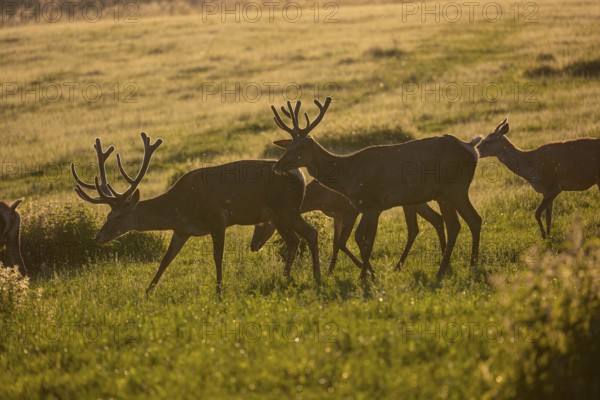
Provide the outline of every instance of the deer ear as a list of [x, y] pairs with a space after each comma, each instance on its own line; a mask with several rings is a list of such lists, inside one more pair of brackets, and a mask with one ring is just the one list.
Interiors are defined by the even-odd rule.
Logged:
[[508, 117], [504, 117], [506, 118], [495, 128], [494, 132], [499, 132], [502, 127], [506, 124], [507, 124], [508, 120]]
[[13, 202], [10, 207], [11, 211], [14, 212], [18, 206], [23, 200], [24, 199], [18, 199]]
[[504, 136], [505, 134], [509, 132], [510, 127], [508, 122], [507, 122], [499, 129], [498, 133], [500, 136]]
[[468, 144], [474, 147], [476, 146], [484, 139], [483, 136], [477, 136], [473, 138]]
[[131, 207], [133, 207], [139, 202], [140, 198], [140, 194], [139, 189], [136, 189], [132, 195], [126, 200], [126, 204], [130, 206]]
[[286, 148], [290, 146], [292, 142], [292, 140], [290, 139], [286, 139], [284, 140], [277, 140], [272, 143], [276, 145], [277, 146], [282, 148]]

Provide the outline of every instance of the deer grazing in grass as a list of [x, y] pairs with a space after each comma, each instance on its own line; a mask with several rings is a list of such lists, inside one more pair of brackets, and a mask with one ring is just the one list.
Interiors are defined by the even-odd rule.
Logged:
[[[147, 134], [141, 133], [144, 146], [143, 162], [135, 178], [131, 178], [124, 169], [119, 154], [117, 154], [117, 167], [129, 186], [123, 193], [119, 193], [107, 182], [105, 164], [107, 159], [114, 150], [113, 145], [104, 152], [100, 139], [96, 139], [95, 147], [97, 155], [100, 178], [96, 177], [93, 183], [84, 182], [76, 173], [74, 163], [70, 166], [77, 185], [74, 189], [82, 199], [91, 203], [109, 205], [111, 209], [106, 221], [95, 237], [97, 242], [104, 243], [117, 238], [129, 231], [173, 230], [171, 241], [157, 271], [146, 292], [150, 292], [158, 282], [165, 270], [191, 236], [211, 235], [213, 246], [213, 256], [216, 267], [217, 291], [222, 290], [222, 265], [226, 227], [234, 225], [254, 225], [268, 220], [272, 221], [287, 245], [285, 272], [289, 276], [299, 242], [298, 234], [307, 242], [312, 253], [313, 271], [315, 281], [320, 282], [320, 268], [318, 250], [318, 232], [299, 215], [305, 187], [303, 174], [298, 169], [291, 169], [286, 175], [276, 175], [272, 171], [275, 160], [245, 160], [194, 170], [181, 177], [167, 192], [152, 199], [140, 201], [139, 185], [148, 169], [152, 155], [163, 142], [159, 138], [153, 145]], [[98, 197], [91, 197], [83, 189], [96, 190]]]
[[[562, 191], [584, 191], [597, 184], [600, 189], [600, 139], [586, 138], [546, 144], [529, 151], [524, 151], [515, 147], [506, 136], [510, 128], [507, 117], [488, 135], [479, 143], [478, 148], [481, 157], [489, 157], [494, 156], [514, 173], [528, 181], [536, 192], [543, 194], [543, 198], [541, 203], [534, 213], [542, 235], [544, 239], [550, 234], [551, 228], [553, 201]], [[545, 211], [546, 228], [544, 228], [541, 217]]]
[[482, 220], [469, 200], [469, 189], [479, 157], [472, 144], [466, 143], [451, 135], [446, 135], [407, 142], [403, 144], [371, 146], [348, 155], [335, 155], [326, 150], [309, 134], [321, 121], [332, 101], [328, 96], [324, 105], [315, 100], [320, 113], [312, 122], [305, 112], [306, 125], [301, 128], [299, 122], [300, 100], [293, 108], [290, 102], [280, 110], [292, 123], [291, 127], [285, 124], [273, 105], [274, 120], [278, 127], [291, 135], [291, 139], [275, 141], [275, 144], [287, 150], [274, 166], [274, 170], [279, 173], [298, 167], [306, 167], [310, 175], [325, 186], [346, 196], [362, 216], [355, 234], [363, 266], [360, 278], [366, 279], [367, 272], [372, 269], [369, 258], [372, 252], [380, 215], [385, 210], [398, 206], [417, 205], [433, 200], [438, 201], [447, 232], [447, 242], [437, 275], [438, 279], [445, 275], [449, 267], [450, 260], [460, 229], [458, 214], [465, 220], [472, 234], [471, 265], [477, 264]]
[[[337, 260], [339, 250], [343, 251], [362, 270], [362, 264], [346, 246], [347, 241], [352, 231], [359, 213], [346, 197], [320, 184], [316, 179], [305, 187], [306, 191], [301, 209], [301, 213], [318, 210], [334, 219], [334, 227], [333, 250], [328, 273], [333, 273]], [[437, 232], [441, 248], [443, 253], [446, 243], [442, 216], [425, 203], [417, 206], [405, 206], [404, 210], [408, 231], [408, 239], [404, 250], [396, 268], [400, 269], [404, 263], [411, 248], [419, 232], [417, 220], [417, 213], [433, 225]], [[256, 225], [250, 246], [253, 252], [259, 251], [275, 232], [275, 227], [271, 222], [267, 222]]]
[[18, 266], [20, 272], [24, 277], [27, 271], [25, 264], [22, 258], [20, 246], [20, 228], [21, 220], [20, 215], [16, 209], [23, 199], [15, 200], [10, 206], [0, 200], [0, 248], [5, 246], [7, 251], [7, 259], [5, 261], [4, 265], [9, 266]]

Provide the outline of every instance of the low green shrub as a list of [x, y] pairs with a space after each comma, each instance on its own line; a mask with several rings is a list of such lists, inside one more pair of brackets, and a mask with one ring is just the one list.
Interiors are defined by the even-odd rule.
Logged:
[[22, 276], [16, 267], [5, 267], [0, 263], [0, 316], [9, 314], [16, 308], [24, 304], [27, 299], [29, 291], [29, 279]]
[[[501, 288], [504, 293], [502, 306], [504, 313], [520, 326], [527, 327], [528, 339], [523, 342], [524, 347], [519, 351], [517, 346], [509, 346], [507, 350], [512, 367], [508, 367], [507, 376], [501, 397], [511, 397], [533, 399], [540, 398], [598, 398], [600, 394], [600, 382], [597, 378], [600, 354], [600, 282], [600, 244], [584, 243], [582, 229], [577, 223], [572, 234], [571, 242], [566, 245], [566, 250], [557, 255], [549, 252], [537, 263], [517, 276], [513, 282]], [[507, 353], [502, 353], [499, 357], [504, 358]]]
[[81, 204], [68, 204], [49, 203], [23, 209], [23, 213], [21, 247], [24, 260], [30, 273], [35, 275], [49, 273], [55, 270], [66, 270], [78, 268], [86, 263], [114, 259], [125, 259], [135, 261], [150, 261], [155, 260], [163, 254], [165, 249], [163, 238], [161, 234], [131, 232], [120, 238], [104, 245], [100, 245], [95, 242], [94, 237], [101, 224], [100, 217], [95, 212]]

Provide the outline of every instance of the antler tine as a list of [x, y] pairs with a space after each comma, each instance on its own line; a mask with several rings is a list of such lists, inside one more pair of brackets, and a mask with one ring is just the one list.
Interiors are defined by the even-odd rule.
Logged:
[[[117, 194], [113, 196], [108, 195], [103, 191], [99, 182], [98, 177], [95, 177], [94, 184], [95, 182], [95, 187], [100, 197], [104, 202], [104, 203], [109, 204], [116, 203], [118, 200]], [[116, 193], [113, 188], [109, 189], [109, 185], [107, 183], [106, 188], [109, 192], [114, 193]]]
[[286, 114], [286, 116], [288, 115], [292, 122], [294, 132], [295, 131], [298, 135], [298, 130], [297, 111], [299, 110], [298, 103], [297, 101], [295, 108], [293, 109], [290, 101], [287, 101], [287, 105], [288, 111]]
[[327, 97], [323, 106], [316, 98], [314, 101], [315, 105], [319, 108], [319, 114], [315, 120], [311, 123], [309, 123], [309, 119], [307, 114], [305, 112], [305, 116], [307, 121], [307, 127], [299, 131], [300, 135], [303, 137], [307, 136], [321, 121], [325, 114], [331, 102], [331, 97]]
[[304, 114], [306, 121], [306, 125], [305, 129], [309, 127], [310, 125], [310, 120], [308, 115], [305, 111]]
[[85, 201], [87, 201], [94, 204], [108, 204], [106, 201], [101, 198], [94, 198], [90, 196], [82, 189], [80, 185], [77, 185], [74, 189], [78, 196]]
[[[122, 196], [126, 198], [132, 195], [137, 188], [143, 178], [147, 172], [150, 162], [151, 158], [153, 154], [163, 142], [159, 137], [153, 145], [149, 136], [144, 132], [140, 134], [144, 144], [144, 153], [142, 165], [135, 179], [131, 179], [125, 172], [124, 176], [126, 180], [130, 183], [130, 187], [122, 194], [118, 196]], [[121, 164], [119, 168], [123, 174], [124, 171]]]
[[[297, 133], [283, 122], [276, 109], [275, 106], [271, 105], [271, 108], [274, 115], [274, 120], [277, 126], [281, 129], [289, 133], [294, 139], [298, 137]], [[291, 114], [290, 116], [287, 111], [286, 112], [283, 106], [281, 108], [285, 115], [291, 118]]]
[[284, 106], [281, 106], [281, 109], [284, 114], [286, 117], [291, 119], [291, 114], [286, 110]]
[[96, 138], [94, 148], [96, 149], [98, 162], [98, 166], [101, 182], [102, 183], [101, 188], [104, 193], [107, 193], [107, 183], [108, 185], [106, 174], [105, 166], [105, 162], [115, 149], [112, 144], [104, 153], [102, 149], [102, 144], [100, 138]]
[[300, 110], [301, 106], [301, 101], [297, 101], [296, 103], [293, 112], [292, 110], [290, 102], [288, 100], [288, 107], [290, 111], [292, 117], [292, 121], [294, 128], [299, 135], [300, 137], [301, 130], [299, 126], [298, 119], [298, 114]]
[[124, 169], [123, 164], [122, 166], [121, 158], [119, 153], [118, 152], [116, 156], [117, 158], [117, 165], [120, 172], [123, 177], [130, 185], [134, 183], [134, 179], [129, 176]]
[[75, 167], [75, 165], [72, 161], [71, 166], [71, 171], [74, 178], [78, 185], [87, 189], [95, 189], [95, 185], [88, 183], [85, 182], [81, 180], [76, 172]]

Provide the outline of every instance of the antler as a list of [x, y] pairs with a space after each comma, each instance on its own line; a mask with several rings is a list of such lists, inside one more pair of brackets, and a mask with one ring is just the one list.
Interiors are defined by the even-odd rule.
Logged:
[[[97, 137], [94, 146], [97, 154], [99, 174], [100, 174], [102, 184], [101, 185], [102, 190], [105, 194], [108, 192], [105, 166], [105, 162], [115, 149], [114, 146], [110, 146], [105, 153], [102, 149], [102, 144], [100, 139]], [[97, 187], [93, 184], [87, 183], [80, 179], [76, 173], [74, 163], [71, 163], [71, 170], [72, 174], [79, 186], [83, 187], [87, 189], [94, 189]]]
[[283, 123], [275, 107], [272, 104], [271, 108], [274, 114], [274, 118], [275, 122], [279, 128], [291, 134], [292, 138], [294, 139], [307, 136], [321, 121], [325, 114], [331, 102], [331, 97], [327, 97], [324, 105], [315, 99], [314, 102], [319, 109], [319, 114], [315, 120], [311, 123], [308, 115], [305, 111], [304, 116], [306, 120], [306, 126], [303, 128], [299, 127], [298, 116], [301, 106], [301, 101], [297, 101], [293, 110], [291, 104], [291, 102], [287, 101], [287, 111], [282, 105], [281, 110], [284, 115], [292, 121], [293, 128], [290, 127]]
[[[283, 122], [276, 109], [275, 106], [271, 105], [272, 112], [274, 113], [274, 120], [278, 127], [283, 130], [289, 133], [295, 139], [299, 137], [296, 131], [288, 126]], [[290, 112], [286, 111], [282, 105], [281, 109], [285, 116], [293, 120], [294, 120], [294, 115], [291, 106], [291, 104], [288, 100], [287, 104]], [[297, 102], [297, 105], [301, 102]]]
[[[158, 139], [154, 144], [151, 144], [150, 138], [142, 131], [141, 136], [144, 143], [144, 157], [141, 169], [135, 179], [131, 178], [125, 171], [121, 162], [120, 154], [117, 154], [117, 164], [121, 173], [130, 186], [125, 192], [119, 193], [107, 182], [105, 164], [107, 159], [114, 150], [114, 146], [110, 146], [104, 153], [101, 142], [98, 137], [94, 146], [97, 153], [100, 180], [96, 176], [93, 184], [84, 181], [80, 179], [75, 169], [74, 163], [71, 163], [71, 172], [77, 184], [75, 188], [76, 193], [84, 200], [94, 204], [104, 204], [113, 205], [120, 201], [128, 198], [134, 193], [147, 171], [153, 153], [163, 143], [162, 139]], [[91, 197], [82, 189], [95, 189], [100, 197]]]
[[114, 192], [114, 196], [127, 198], [133, 194], [147, 172], [151, 158], [153, 154], [163, 142], [159, 137], [154, 144], [151, 144], [151, 139], [144, 131], [140, 134], [144, 144], [144, 155], [142, 165], [136, 177], [132, 179], [125, 171], [122, 164], [120, 154], [117, 153], [117, 163], [119, 170], [123, 177], [131, 186], [126, 191], [121, 194]]
[[[79, 178], [78, 174], [76, 172], [74, 163], [71, 163], [71, 171], [74, 178], [77, 183], [75, 190], [78, 195], [84, 200], [96, 204], [110, 204], [115, 203], [108, 196], [112, 191], [107, 181], [105, 166], [105, 162], [114, 150], [114, 146], [110, 146], [104, 153], [102, 146], [101, 139], [97, 138], [94, 145], [97, 154], [98, 168], [101, 181], [100, 185], [96, 176], [94, 184], [88, 183]], [[91, 189], [96, 189], [100, 197], [95, 198], [88, 195], [82, 188]]]

